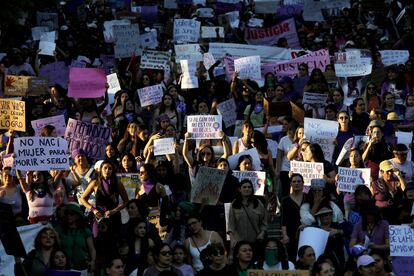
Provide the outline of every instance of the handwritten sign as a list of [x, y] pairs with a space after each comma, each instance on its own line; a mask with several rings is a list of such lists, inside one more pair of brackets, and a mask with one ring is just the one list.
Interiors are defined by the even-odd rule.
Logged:
[[53, 85], [58, 84], [65, 88], [67, 88], [69, 77], [69, 68], [64, 64], [66, 63], [62, 61], [60, 62], [56, 62], [48, 64], [45, 65], [40, 68], [40, 73], [38, 74], [48, 80], [49, 85]]
[[183, 60], [189, 60], [202, 61], [203, 59], [202, 51], [199, 44], [185, 44], [181, 45], [175, 45], [174, 48], [175, 54], [175, 58], [177, 62]]
[[106, 144], [110, 141], [112, 129], [101, 125], [97, 125], [77, 120], [70, 118], [67, 125], [65, 133], [65, 138], [69, 143], [69, 151], [71, 152], [75, 149], [83, 149], [88, 157], [95, 160], [99, 160], [104, 158], [105, 154], [105, 150]]
[[213, 27], [206, 26], [202, 26], [201, 29], [201, 37], [204, 38], [224, 38], [224, 28], [222, 27], [213, 26]]
[[250, 180], [253, 184], [255, 195], [264, 195], [264, 191], [266, 182], [266, 172], [258, 171], [239, 171], [233, 170], [233, 175], [241, 181], [245, 179], [246, 179]]
[[158, 139], [154, 140], [154, 155], [157, 156], [169, 154], [174, 154], [175, 152], [174, 144], [175, 144], [174, 138], [161, 138], [163, 139]]
[[41, 130], [42, 130], [44, 126], [49, 125], [54, 126], [56, 131], [57, 136], [64, 136], [66, 127], [64, 115], [56, 115], [58, 116], [49, 117], [31, 121], [31, 124], [35, 132], [35, 136], [40, 136]]
[[372, 64], [366, 63], [347, 63], [343, 64], [334, 64], [336, 76], [341, 77], [350, 77], [365, 76], [371, 74], [372, 70]]
[[125, 58], [130, 57], [134, 55], [141, 55], [140, 40], [140, 33], [139, 29], [138, 24], [133, 24], [129, 25], [113, 25], [113, 29], [115, 45], [114, 46], [115, 58]]
[[32, 37], [34, 41], [39, 41], [42, 35], [43, 34], [49, 31], [49, 28], [45, 26], [37, 26], [32, 28], [31, 29], [32, 33]]
[[358, 185], [365, 185], [370, 188], [370, 178], [371, 170], [368, 168], [354, 168], [338, 167], [338, 179], [337, 184], [339, 191], [348, 192], [349, 192], [353, 193]]
[[103, 96], [105, 92], [106, 88], [106, 76], [105, 71], [100, 69], [94, 68], [70, 68], [69, 77], [70, 80], [68, 90], [68, 96], [75, 98], [97, 98]]
[[198, 88], [199, 85], [197, 76], [196, 75], [196, 61], [194, 60], [180, 60], [180, 64], [182, 72], [181, 85], [181, 89], [189, 89]]
[[382, 63], [386, 66], [388, 66], [396, 64], [405, 64], [406, 60], [407, 62], [409, 58], [409, 51], [407, 50], [384, 50], [380, 51]]
[[191, 139], [216, 139], [220, 138], [219, 135], [222, 129], [222, 115], [195, 115], [193, 116], [187, 116], [187, 124], [188, 132], [192, 134]]
[[169, 52], [164, 51], [144, 50], [142, 54], [141, 59], [140, 68], [143, 69], [165, 69], [166, 65], [169, 61], [171, 57], [171, 53]]
[[335, 147], [334, 142], [337, 136], [338, 132], [338, 123], [335, 121], [322, 120], [318, 119], [306, 118], [304, 120], [304, 125], [305, 137], [309, 139], [311, 143], [315, 143], [320, 145], [324, 153], [325, 159], [330, 162], [332, 159], [333, 152]]
[[310, 274], [308, 270], [248, 270], [247, 272], [247, 276], [309, 276], [309, 274]]
[[250, 57], [245, 57], [234, 60], [234, 70], [239, 73], [239, 78], [242, 79], [249, 79], [260, 80], [261, 78], [260, 56], [248, 56]]
[[107, 83], [109, 87], [108, 87], [107, 91], [110, 99], [110, 103], [113, 103], [114, 101], [114, 97], [117, 91], [121, 90], [121, 88], [117, 74], [118, 73], [113, 73], [111, 74], [106, 76]]
[[328, 242], [329, 232], [315, 227], [305, 227], [304, 230], [300, 231], [299, 235], [298, 250], [301, 246], [306, 245], [308, 245], [312, 247], [315, 253], [316, 260], [320, 255], [324, 253], [327, 242]]
[[192, 184], [191, 195], [191, 202], [196, 203], [202, 203], [210, 205], [216, 205], [223, 186], [225, 180], [227, 176], [227, 172], [223, 170], [202, 166], [198, 171], [195, 179]]
[[162, 86], [158, 84], [159, 85], [150, 86], [139, 89], [137, 91], [140, 101], [142, 107], [143, 107], [160, 103], [162, 101], [163, 91]]
[[128, 196], [129, 201], [130, 200], [135, 198], [135, 194], [141, 184], [140, 180], [139, 175], [138, 173], [117, 173], [116, 176], [118, 181], [123, 184]]
[[316, 104], [324, 106], [326, 104], [328, 96], [328, 94], [324, 94], [308, 92], [304, 92], [303, 97], [302, 103], [305, 104], [315, 105]]
[[14, 141], [15, 165], [17, 169], [28, 171], [32, 171], [37, 170], [41, 171], [56, 170], [65, 170], [69, 169], [69, 157], [67, 153], [68, 143], [64, 138], [44, 137], [25, 137], [23, 138], [16, 138]]
[[236, 109], [236, 105], [234, 99], [232, 98], [217, 105], [217, 110], [219, 115], [222, 115], [223, 121], [226, 127], [229, 127], [235, 125], [236, 120], [237, 116]]
[[180, 44], [191, 42], [198, 42], [200, 35], [200, 29], [201, 23], [198, 21], [191, 19], [175, 19], [174, 22], [174, 34], [173, 32], [174, 41]]
[[58, 19], [58, 14], [56, 13], [40, 12], [36, 12], [36, 18], [37, 26], [45, 26], [49, 28], [49, 31], [56, 30], [59, 28]]
[[414, 257], [414, 229], [407, 225], [389, 225], [389, 229], [390, 251], [390, 255], [393, 256]]
[[310, 186], [311, 179], [322, 179], [324, 174], [324, 170], [323, 163], [317, 162], [309, 162], [295, 161], [291, 161], [290, 164], [291, 169], [290, 170], [294, 173], [298, 173], [302, 175], [304, 179], [304, 185], [306, 186]]
[[54, 53], [56, 46], [55, 42], [44, 41], [40, 41], [39, 44], [39, 50], [40, 50], [39, 54], [42, 55], [54, 56]]
[[48, 81], [43, 78], [27, 76], [23, 76], [7, 75], [5, 85], [5, 95], [10, 96], [37, 96], [49, 93]]
[[0, 129], [10, 129], [18, 131], [26, 131], [25, 110], [25, 102], [23, 101], [14, 100], [0, 99]]
[[113, 26], [116, 25], [130, 25], [130, 20], [126, 19], [121, 19], [123, 20], [117, 20], [105, 21], [103, 25], [104, 25], [104, 32], [103, 30], [104, 38], [106, 43], [113, 43], [114, 41], [114, 37]]

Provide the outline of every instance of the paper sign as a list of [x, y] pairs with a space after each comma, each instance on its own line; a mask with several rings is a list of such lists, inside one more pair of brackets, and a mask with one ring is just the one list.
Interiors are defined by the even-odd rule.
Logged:
[[279, 0], [254, 0], [254, 9], [255, 13], [266, 14], [275, 14], [276, 12], [276, 7], [279, 6]]
[[31, 121], [31, 124], [35, 132], [35, 136], [40, 136], [41, 130], [42, 130], [44, 126], [49, 125], [54, 126], [56, 131], [57, 136], [61, 136], [62, 137], [64, 136], [66, 127], [64, 115], [56, 115], [58, 116], [49, 117]]
[[309, 276], [309, 271], [307, 270], [250, 270], [250, 268], [247, 272], [247, 276]]
[[260, 80], [261, 78], [261, 67], [260, 56], [251, 56], [249, 57], [245, 57], [234, 60], [234, 70], [239, 73], [238, 79], [249, 79]]
[[338, 122], [334, 121], [322, 120], [318, 119], [306, 118], [305, 117], [304, 124], [305, 137], [310, 140], [311, 143], [315, 143], [320, 145], [324, 153], [325, 159], [331, 163], [333, 153], [335, 148], [334, 141], [336, 139], [338, 132]]
[[100, 69], [94, 68], [70, 68], [69, 77], [70, 82], [69, 83], [68, 92], [68, 96], [74, 98], [98, 98], [103, 96], [105, 92], [106, 88], [106, 75], [104, 71]]
[[299, 237], [298, 248], [298, 249], [304, 245], [308, 245], [312, 247], [315, 253], [315, 257], [316, 259], [321, 255], [324, 253], [327, 242], [328, 242], [329, 232], [315, 227], [305, 227], [304, 230], [300, 231]]
[[346, 63], [346, 64], [334, 64], [336, 76], [341, 77], [352, 77], [365, 76], [371, 74], [372, 70], [372, 64], [367, 63], [353, 64]]
[[45, 55], [54, 56], [54, 52], [56, 47], [56, 44], [54, 42], [44, 41], [40, 41], [39, 44], [39, 50], [40, 50], [39, 54], [41, 55]]
[[222, 115], [223, 121], [226, 127], [229, 127], [235, 125], [236, 120], [237, 116], [236, 108], [236, 104], [233, 98], [228, 100], [227, 100], [217, 105], [217, 111], [219, 115]]
[[156, 51], [150, 50], [144, 50], [142, 54], [141, 59], [140, 68], [143, 69], [165, 69], [165, 68], [169, 61], [171, 57], [171, 53], [169, 52]]
[[95, 160], [100, 160], [104, 158], [105, 154], [105, 148], [109, 140], [110, 142], [112, 129], [111, 128], [100, 125], [93, 124], [69, 118], [65, 133], [65, 138], [69, 143], [69, 152], [71, 152], [75, 149], [83, 149], [88, 157]]
[[118, 181], [123, 184], [128, 196], [128, 199], [131, 200], [135, 198], [135, 194], [141, 184], [140, 180], [139, 175], [138, 173], [117, 173], [116, 176]]
[[216, 62], [216, 61], [213, 56], [209, 53], [204, 53], [203, 56], [203, 62], [204, 66], [208, 71]]
[[[267, 133], [273, 133], [282, 132], [283, 128], [283, 125], [276, 125], [272, 126], [268, 126], [267, 131]], [[263, 133], [264, 133], [264, 127], [259, 127], [261, 128], [254, 128], [254, 130], [257, 130]]]
[[253, 184], [255, 195], [258, 195], [263, 196], [266, 182], [266, 172], [258, 171], [239, 171], [233, 170], [233, 174], [239, 181], [239, 182], [245, 179], [246, 179], [250, 180]]
[[133, 24], [129, 25], [113, 25], [114, 40], [115, 44], [114, 46], [115, 58], [125, 58], [130, 57], [134, 55], [141, 55], [140, 40], [140, 33], [139, 29], [138, 24]]
[[159, 85], [155, 85], [142, 88], [137, 90], [141, 105], [143, 107], [160, 103], [162, 101], [163, 91], [162, 86], [158, 84]]
[[169, 154], [173, 154], [175, 153], [175, 149], [174, 147], [175, 143], [174, 138], [161, 138], [163, 139], [158, 139], [154, 140], [154, 155], [157, 156]]
[[326, 105], [328, 94], [315, 93], [311, 92], [304, 92], [303, 97], [302, 103], [305, 104], [315, 105], [316, 104], [322, 106]]
[[337, 186], [340, 191], [345, 192], [349, 192], [354, 193], [357, 186], [360, 185], [366, 185], [369, 189], [370, 185], [370, 178], [371, 170], [368, 168], [354, 168], [338, 167], [338, 175]]
[[191, 135], [191, 139], [219, 139], [220, 137], [219, 135], [222, 130], [222, 115], [195, 115], [193, 116], [187, 116], [187, 130]]
[[40, 11], [36, 12], [36, 17], [37, 21], [36, 21], [38, 26], [45, 26], [49, 28], [49, 31], [56, 30], [59, 28], [58, 19], [58, 15], [57, 13], [39, 12]]
[[0, 129], [10, 129], [18, 131], [26, 131], [25, 114], [25, 102], [23, 101], [14, 100], [0, 99], [0, 110], [1, 114], [0, 119]]
[[173, 38], [174, 36], [174, 41], [180, 44], [191, 42], [198, 42], [200, 35], [200, 29], [201, 23], [198, 21], [191, 19], [175, 19], [174, 22], [174, 31]]
[[402, 276], [409, 276], [414, 275], [414, 257], [395, 257], [393, 258], [392, 259], [392, 265], [393, 271], [395, 275]]
[[[225, 34], [224, 33], [224, 29], [223, 27], [213, 26], [215, 27], [202, 26], [201, 29], [201, 37], [204, 38], [224, 38]], [[218, 32], [218, 37], [217, 34], [217, 30]]]
[[43, 34], [49, 31], [49, 28], [45, 26], [39, 26], [31, 28], [32, 33], [32, 37], [34, 41], [39, 41], [42, 35]]
[[393, 256], [414, 257], [414, 229], [407, 225], [389, 225], [389, 229], [390, 251], [390, 255]]
[[46, 32], [41, 34], [40, 41], [56, 42], [55, 41], [57, 40], [57, 36], [58, 36], [56, 31], [51, 31], [53, 32]]
[[322, 179], [324, 174], [324, 170], [323, 163], [317, 162], [310, 162], [294, 161], [290, 161], [290, 165], [291, 169], [290, 170], [294, 173], [298, 173], [302, 175], [304, 179], [304, 185], [306, 186], [310, 186], [311, 180], [312, 179]]
[[145, 49], [155, 49], [158, 47], [157, 32], [155, 29], [153, 29], [149, 32], [147, 32], [140, 35], [140, 43], [142, 48]]
[[58, 84], [62, 86], [63, 88], [67, 88], [69, 77], [69, 68], [64, 64], [66, 63], [62, 61], [60, 62], [56, 62], [47, 64], [41, 67], [39, 75], [44, 78], [48, 80], [49, 85], [54, 86], [52, 85]]
[[114, 102], [114, 97], [116, 93], [117, 92], [122, 89], [121, 88], [116, 72], [112, 74], [106, 76], [108, 86], [109, 86], [107, 90], [109, 98], [109, 102], [112, 103]]
[[198, 88], [199, 84], [198, 83], [198, 78], [196, 75], [196, 61], [194, 60], [180, 60], [180, 64], [182, 72], [182, 76], [180, 84], [181, 84], [181, 89], [189, 89]]
[[191, 202], [196, 203], [202, 203], [210, 205], [216, 205], [223, 186], [225, 180], [227, 176], [227, 171], [223, 170], [216, 169], [204, 166], [201, 166], [198, 171], [194, 181], [192, 184], [191, 193]]
[[175, 0], [164, 0], [164, 8], [167, 9], [176, 9], [178, 8], [177, 1]]
[[48, 81], [46, 79], [37, 77], [25, 76], [6, 75], [5, 88], [5, 95], [10, 96], [37, 96], [47, 94], [49, 93]]
[[186, 44], [182, 45], [176, 45], [174, 46], [175, 56], [176, 62], [183, 60], [190, 60], [201, 61], [203, 60], [203, 56], [202, 51], [199, 44]]
[[380, 51], [382, 63], [386, 66], [402, 64], [404, 64], [408, 61], [409, 57], [409, 51], [407, 50], [382, 50]]
[[69, 157], [67, 153], [68, 143], [65, 139], [52, 137], [26, 137], [22, 138], [15, 138], [14, 141], [15, 165], [16, 169], [27, 171], [69, 170]]
[[241, 156], [245, 155], [249, 155], [252, 159], [253, 160], [252, 165], [252, 170], [260, 171], [262, 168], [261, 164], [260, 157], [256, 148], [252, 148], [229, 156], [228, 159], [230, 166], [230, 167], [232, 170], [236, 169], [236, 168], [238, 164], [238, 160]]
[[119, 20], [105, 21], [104, 24], [104, 38], [106, 43], [113, 43], [114, 41], [114, 37], [113, 26], [116, 25], [130, 25], [130, 21], [126, 19], [122, 19], [124, 20]]

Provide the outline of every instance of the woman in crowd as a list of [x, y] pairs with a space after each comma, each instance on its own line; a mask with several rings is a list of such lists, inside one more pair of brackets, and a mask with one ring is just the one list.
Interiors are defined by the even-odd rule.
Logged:
[[301, 161], [301, 145], [300, 145], [304, 138], [304, 127], [302, 126], [298, 126], [295, 131], [295, 133], [293, 139], [293, 143], [292, 147], [289, 151], [287, 155], [288, 160], [294, 160]]
[[396, 66], [391, 66], [387, 68], [387, 74], [385, 79], [381, 87], [381, 95], [384, 96], [388, 91], [396, 97], [396, 103], [398, 104], [402, 104], [405, 98], [408, 93], [406, 84], [403, 76], [400, 72]]
[[220, 244], [210, 244], [205, 250], [204, 248], [205, 253], [208, 257], [209, 265], [205, 267], [201, 271], [197, 273], [197, 276], [208, 276], [212, 275], [221, 276], [228, 276], [229, 274], [229, 267], [227, 264], [226, 252], [224, 247]]
[[355, 129], [355, 134], [358, 135], [364, 135], [365, 133], [366, 128], [367, 128], [370, 121], [369, 119], [369, 115], [366, 111], [366, 105], [363, 99], [361, 98], [355, 98], [351, 106], [352, 113], [351, 116], [351, 127]]
[[377, 88], [374, 82], [368, 82], [365, 89], [363, 94], [362, 97], [364, 101], [367, 105], [367, 110], [371, 110], [380, 108], [381, 106], [382, 101], [380, 96], [378, 94]]
[[332, 95], [332, 102], [336, 107], [338, 112], [339, 112], [343, 111], [348, 113], [348, 115], [350, 111], [349, 106], [344, 103], [344, 93], [342, 89], [340, 88], [335, 88], [332, 92], [331, 97]]
[[11, 167], [4, 167], [2, 171], [1, 170], [0, 201], [1, 203], [5, 203], [11, 205], [12, 209], [13, 215], [16, 215], [22, 212], [22, 197], [21, 186], [17, 184], [16, 178], [11, 175]]
[[253, 246], [250, 242], [246, 241], [238, 241], [234, 247], [233, 252], [233, 259], [232, 257], [233, 262], [230, 266], [229, 270], [230, 272], [228, 275], [234, 276], [239, 275], [247, 275], [247, 271], [250, 269], [256, 269], [254, 252], [253, 251]]
[[157, 109], [154, 115], [154, 118], [159, 118], [157, 117], [163, 114], [167, 115], [169, 119], [169, 123], [172, 124], [180, 133], [182, 128], [181, 115], [177, 109], [175, 101], [172, 95], [170, 94], [164, 94], [159, 109]]
[[242, 137], [236, 140], [233, 146], [232, 150], [233, 154], [238, 154], [236, 153], [242, 152], [251, 148], [252, 148], [252, 141], [254, 128], [252, 123], [248, 120], [247, 120], [243, 122], [242, 129]]
[[135, 122], [133, 122], [128, 124], [124, 134], [117, 147], [118, 152], [122, 154], [127, 153], [132, 153], [136, 157], [140, 156], [146, 144], [147, 138], [145, 134], [145, 129], [143, 125], [139, 125]]
[[338, 133], [336, 138], [336, 142], [335, 149], [333, 155], [332, 160], [336, 160], [346, 141], [354, 136], [354, 130], [351, 128], [349, 119], [349, 114], [344, 111], [340, 111], [337, 116], [337, 120], [339, 127]]
[[121, 166], [119, 167], [120, 173], [136, 173], [138, 172], [136, 159], [135, 158], [131, 153], [126, 153], [122, 155], [121, 160]]
[[245, 117], [243, 118], [246, 120], [250, 121], [252, 124], [254, 128], [263, 127], [267, 120], [264, 105], [264, 97], [263, 92], [259, 91], [258, 90], [254, 96], [254, 100], [253, 103], [247, 106], [244, 112]]
[[105, 265], [105, 275], [110, 276], [123, 276], [124, 274], [124, 264], [121, 258], [119, 257], [113, 257], [108, 260]]
[[306, 92], [327, 93], [328, 93], [329, 89], [328, 83], [327, 82], [322, 72], [319, 68], [314, 68], [311, 73], [309, 80], [307, 83], [304, 87], [303, 91]]
[[288, 257], [286, 253], [286, 250], [282, 242], [277, 239], [273, 238], [269, 238], [265, 243], [264, 261], [263, 266], [263, 270], [294, 270], [295, 268], [294, 264], [288, 260]]
[[382, 97], [383, 101], [382, 108], [385, 117], [389, 113], [393, 112], [397, 113], [398, 117], [400, 120], [404, 120], [404, 117], [406, 109], [405, 106], [396, 102], [396, 95], [390, 92], [385, 92]]
[[296, 269], [301, 270], [311, 270], [316, 260], [315, 255], [315, 253], [312, 247], [308, 245], [304, 245], [299, 248], [297, 254], [299, 259], [298, 260], [295, 266]]

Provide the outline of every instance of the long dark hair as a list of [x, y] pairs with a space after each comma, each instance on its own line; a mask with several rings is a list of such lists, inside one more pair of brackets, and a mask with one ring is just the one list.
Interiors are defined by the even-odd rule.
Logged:
[[382, 219], [380, 211], [374, 204], [373, 202], [365, 202], [361, 207], [361, 218], [362, 230], [366, 231], [368, 227], [367, 217], [368, 215], [372, 215], [374, 217], [375, 225], [379, 225], [378, 224], [381, 220]]
[[270, 242], [275, 242], [277, 245], [278, 259], [281, 263], [283, 271], [284, 270], [289, 270], [289, 262], [288, 257], [285, 246], [283, 244], [279, 239], [275, 238], [268, 238], [265, 244], [269, 243]]
[[324, 163], [325, 161], [324, 154], [322, 149], [319, 144], [313, 143], [308, 146], [310, 151], [312, 152], [313, 160], [314, 158], [316, 162], [320, 162]]
[[[240, 189], [242, 185], [246, 183], [250, 184], [252, 188], [252, 194], [249, 196], [248, 201], [249, 202], [253, 203], [253, 207], [256, 208], [257, 208], [259, 204], [259, 200], [254, 196], [254, 187], [252, 183], [249, 179], [244, 179], [239, 183], [239, 187]], [[232, 204], [232, 207], [236, 209], [241, 209], [242, 207], [242, 199], [241, 192], [238, 190], [236, 194], [236, 197]]]
[[34, 197], [36, 193], [35, 191], [36, 189], [41, 187], [44, 188], [45, 192], [51, 197], [53, 197], [53, 194], [50, 188], [49, 182], [48, 182], [50, 178], [51, 178], [49, 173], [44, 171], [36, 171], [37, 173], [41, 173], [43, 178], [43, 182], [41, 183], [28, 183], [29, 185], [29, 200], [32, 201], [34, 200]]
[[145, 218], [141, 218], [143, 219], [137, 219], [133, 221], [133, 223], [129, 229], [128, 238], [128, 244], [130, 256], [133, 257], [133, 256], [135, 252], [135, 241], [137, 237], [135, 233], [135, 229], [139, 224], [144, 223], [145, 225], [146, 232], [144, 237], [140, 238], [141, 239], [140, 248], [140, 256], [144, 256], [143, 257], [145, 261], [146, 256], [149, 251], [149, 235], [148, 231], [147, 222]]
[[[329, 190], [325, 187], [323, 190], [323, 199], [319, 205], [318, 210], [316, 211], [318, 211], [324, 207], [331, 209], [330, 202], [330, 194]], [[309, 204], [311, 210], [314, 204], [314, 192], [312, 188], [311, 188], [306, 198]]]
[[109, 179], [110, 183], [109, 188], [109, 193], [114, 196], [118, 194], [118, 181], [116, 175], [114, 164], [110, 162], [105, 160], [106, 161], [103, 161], [100, 167], [99, 174], [98, 172], [98, 177], [96, 180], [98, 186], [98, 190], [102, 191], [100, 192], [104, 192], [104, 190], [102, 184], [103, 178], [102, 174], [102, 170], [103, 166], [107, 164], [111, 166], [112, 170], [112, 171], [111, 175]]
[[268, 143], [263, 133], [259, 131], [255, 130], [254, 129], [253, 137], [254, 141], [254, 145], [258, 152], [264, 154], [268, 154]]
[[253, 264], [254, 256], [254, 247], [252, 243], [248, 241], [244, 240], [237, 242], [234, 248], [233, 255], [233, 262], [238, 268], [239, 266], [238, 258], [237, 256], [241, 247], [241, 246], [245, 245], [249, 245], [251, 248], [253, 252], [252, 262]]

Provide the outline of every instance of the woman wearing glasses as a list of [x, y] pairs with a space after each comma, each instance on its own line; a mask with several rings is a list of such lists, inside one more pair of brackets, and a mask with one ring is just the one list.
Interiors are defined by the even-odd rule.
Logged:
[[336, 160], [346, 141], [354, 136], [355, 132], [353, 128], [350, 125], [349, 115], [346, 111], [342, 111], [338, 113], [337, 120], [339, 127], [338, 133], [336, 139], [336, 144], [332, 159], [332, 160]]
[[361, 98], [356, 98], [353, 102], [351, 106], [351, 110], [353, 111], [351, 117], [351, 126], [356, 129], [355, 130], [357, 135], [364, 135], [365, 131], [368, 126], [370, 121], [369, 116], [369, 115], [366, 111], [366, 105], [363, 99]]
[[165, 271], [171, 272], [171, 274], [164, 273], [167, 275], [174, 275], [183, 276], [182, 272], [178, 269], [173, 266], [172, 250], [168, 244], [163, 243], [159, 245], [156, 245], [153, 249], [154, 266], [151, 266], [144, 271], [143, 276], [156, 276]]
[[376, 85], [372, 82], [368, 82], [364, 91], [362, 97], [364, 101], [367, 105], [367, 110], [377, 109], [381, 107], [381, 98], [378, 94]]
[[205, 252], [208, 257], [209, 262], [209, 266], [204, 267], [204, 269], [197, 273], [197, 276], [208, 276], [212, 275], [221, 276], [225, 276], [229, 275], [229, 266], [227, 265], [227, 261], [225, 249], [224, 249], [223, 245], [219, 244], [211, 244], [203, 251], [203, 255]]

